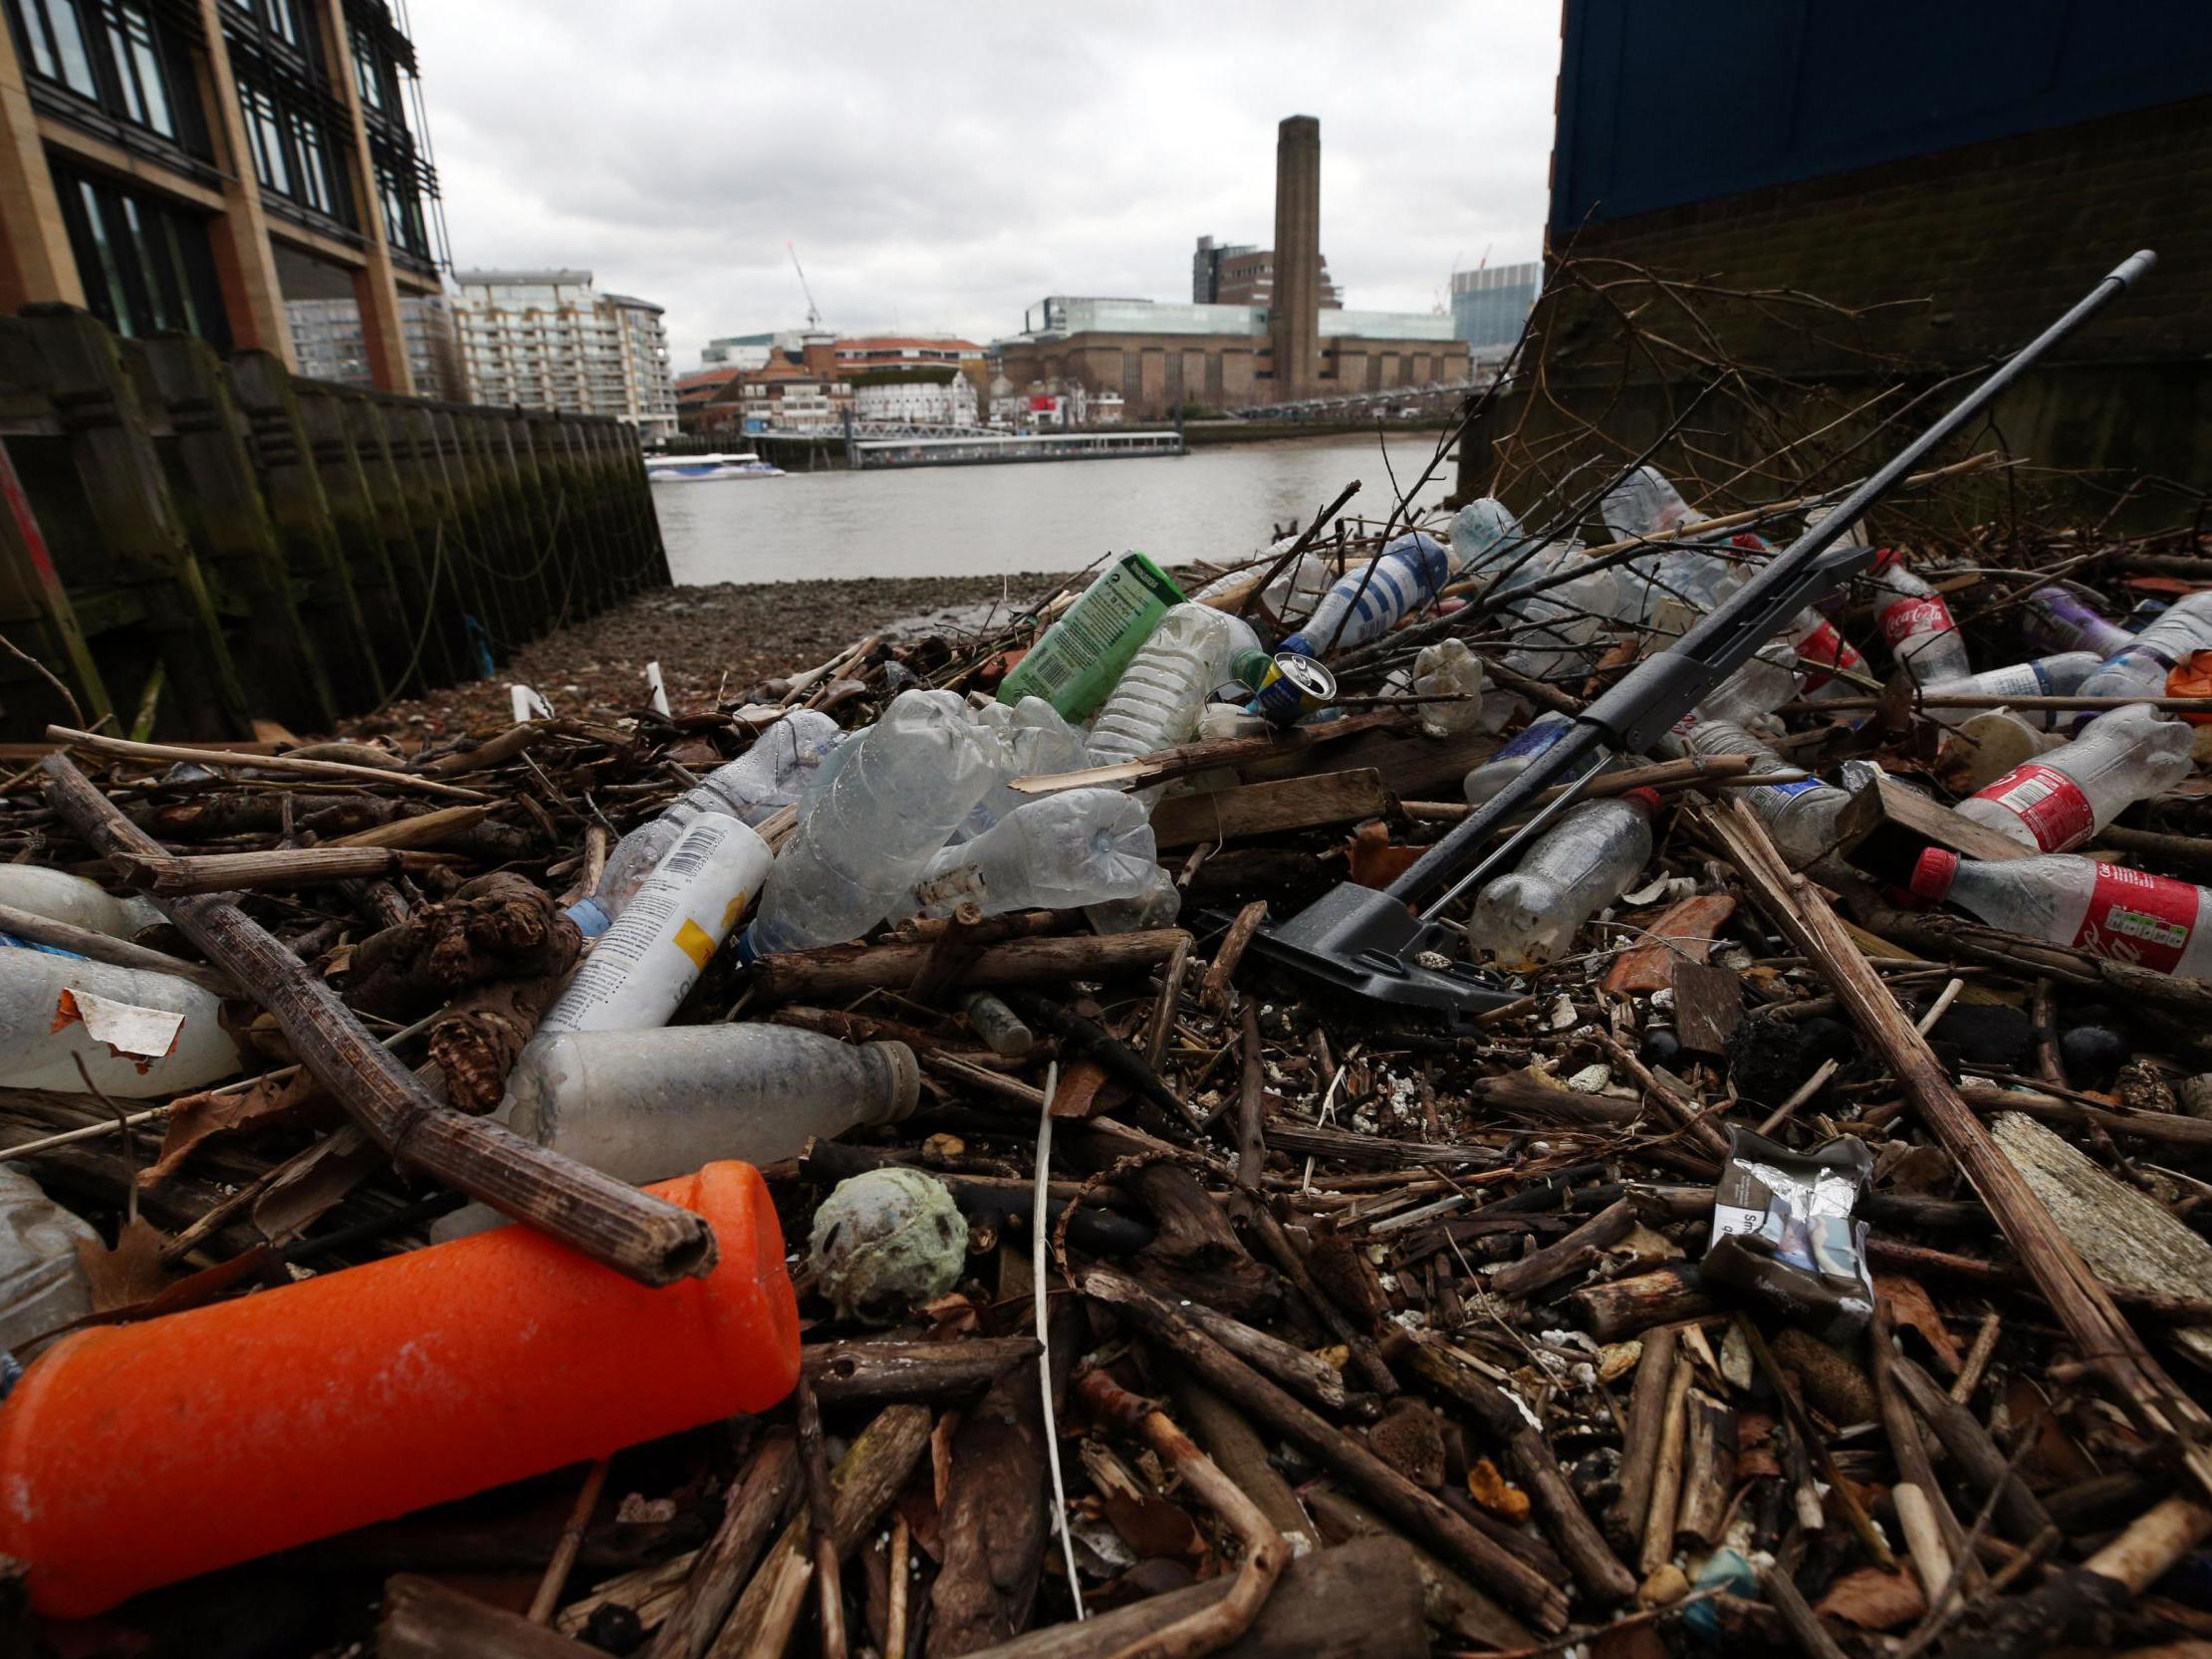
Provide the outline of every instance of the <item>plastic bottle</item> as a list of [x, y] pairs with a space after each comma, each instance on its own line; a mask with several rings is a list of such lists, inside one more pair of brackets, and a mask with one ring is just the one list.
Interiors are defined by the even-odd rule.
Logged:
[[1895, 659], [1919, 685], [1929, 686], [1968, 677], [1973, 671], [1967, 649], [1945, 600], [1904, 565], [1895, 549], [1882, 549], [1869, 569], [1869, 579], [1879, 591], [1875, 601], [1877, 623]]
[[1182, 893], [1166, 870], [1155, 864], [1141, 892], [1132, 898], [1109, 900], [1085, 906], [1085, 914], [1098, 934], [1107, 935], [1172, 927], [1179, 915]]
[[36, 1358], [0, 1409], [0, 1550], [27, 1563], [30, 1601], [50, 1617], [87, 1617], [142, 1590], [780, 1402], [796, 1383], [800, 1358], [797, 1310], [773, 1203], [757, 1170], [724, 1161], [651, 1190], [709, 1220], [719, 1251], [711, 1274], [651, 1289], [578, 1255], [529, 1226], [508, 1227], [140, 1322], [75, 1331]]
[[1092, 764], [1106, 766], [1189, 741], [1196, 731], [1199, 715], [1214, 688], [1230, 678], [1230, 664], [1240, 651], [1260, 649], [1257, 634], [1241, 619], [1204, 605], [1184, 604], [1171, 608], [1130, 663], [1093, 725], [1089, 746]]
[[2190, 883], [2085, 857], [2059, 854], [1990, 861], [1967, 860], [1946, 848], [1924, 849], [1911, 877], [1911, 891], [1924, 898], [1958, 905], [1996, 928], [2180, 977], [2212, 978], [2212, 891]]
[[595, 892], [566, 911], [589, 939], [605, 933], [654, 868], [701, 813], [721, 813], [754, 828], [797, 799], [845, 735], [833, 718], [816, 710], [795, 710], [760, 733], [747, 753], [712, 772], [653, 819], [626, 833], [611, 852]]
[[[2212, 647], [2212, 591], [2191, 594], [2175, 602], [2084, 681], [2078, 689], [2081, 696], [2162, 696], [2171, 667], [2195, 651]], [[2086, 711], [2075, 718], [2076, 726], [2086, 726], [2095, 716]]]
[[[1957, 681], [1925, 686], [1925, 691], [1932, 695], [2011, 697], [2072, 695], [2099, 666], [2101, 659], [2090, 651], [2065, 652], [1974, 674]], [[1975, 709], [1930, 707], [1926, 712], [1931, 719], [1944, 726], [1963, 726]], [[2050, 730], [2061, 722], [2058, 710], [2027, 710], [2021, 714], [2031, 725]]]
[[2092, 721], [2071, 742], [2020, 766], [1958, 805], [1958, 813], [2040, 852], [2062, 852], [2082, 843], [2135, 802], [2158, 793], [2187, 777], [2192, 768], [2193, 729], [2185, 723], [2163, 718], [2146, 703], [2113, 709]]
[[1539, 757], [1567, 735], [1573, 726], [1572, 718], [1556, 710], [1540, 714], [1495, 753], [1465, 776], [1464, 794], [1470, 805], [1478, 806], [1495, 795]]
[[150, 899], [138, 894], [119, 899], [91, 881], [64, 871], [28, 863], [0, 863], [0, 903], [69, 925], [126, 939], [166, 919]]
[[1956, 788], [1974, 791], [1986, 786], [2025, 763], [2063, 745], [2068, 739], [2056, 733], [2039, 730], [2020, 714], [2007, 710], [1965, 711], [1969, 716], [1947, 735], [1941, 753], [1946, 781]]
[[997, 700], [1011, 705], [1030, 695], [1044, 696], [1068, 720], [1082, 722], [1100, 708], [1168, 608], [1184, 601], [1174, 582], [1143, 554], [1131, 552], [1108, 567], [1044, 634], [1001, 683]]
[[2079, 594], [2067, 587], [2052, 585], [2032, 591], [2022, 602], [2018, 625], [2023, 636], [2034, 647], [2043, 652], [2089, 651], [2101, 659], [2113, 656], [2135, 642], [2128, 630], [2100, 615]]
[[[1755, 785], [1731, 792], [1757, 815], [1786, 861], [1796, 868], [1817, 858], [1835, 844], [1837, 821], [1851, 798], [1849, 792], [1813, 778], [1777, 785]], [[1680, 722], [1659, 746], [1662, 752], [1707, 756], [1741, 755], [1751, 757], [1753, 775], [1795, 769], [1757, 736], [1735, 722], [1694, 717]]]
[[1726, 720], [1745, 725], [1764, 718], [1798, 696], [1803, 684], [1794, 666], [1796, 658], [1793, 646], [1778, 640], [1766, 645], [1732, 672], [1699, 703], [1696, 712], [1700, 719]]
[[922, 915], [948, 916], [964, 902], [974, 902], [986, 915], [1024, 908], [1069, 908], [1141, 895], [1155, 866], [1155, 846], [1146, 806], [1134, 797], [1108, 789], [1074, 789], [1028, 801], [976, 838], [943, 848], [933, 857], [912, 890], [912, 900]]
[[920, 872], [990, 788], [997, 775], [960, 698], [951, 692], [910, 690], [896, 696], [878, 723], [840, 748], [834, 773], [820, 781], [802, 805], [799, 825], [780, 852], [744, 942], [748, 954], [807, 948], [857, 938], [902, 903]]
[[1486, 678], [1483, 660], [1460, 638], [1450, 637], [1420, 648], [1413, 665], [1412, 692], [1420, 697], [1457, 697], [1463, 701], [1433, 702], [1418, 705], [1419, 729], [1431, 737], [1442, 737], [1473, 729], [1480, 722]]
[[515, 1132], [629, 1183], [640, 1184], [726, 1157], [762, 1165], [798, 1155], [810, 1137], [831, 1138], [859, 1125], [896, 1122], [912, 1112], [919, 1092], [915, 1057], [901, 1042], [851, 1044], [817, 1033], [778, 1025], [728, 1023], [644, 1030], [561, 1033], [529, 1044], [509, 1078], [505, 1117]]
[[1693, 511], [1669, 479], [1652, 466], [1643, 465], [1618, 483], [1600, 501], [1598, 508], [1613, 540], [1657, 539], [1670, 536], [1693, 518]]
[[1014, 779], [1055, 775], [1084, 768], [1091, 764], [1086, 735], [1071, 725], [1043, 698], [1025, 697], [1012, 706], [996, 702], [974, 712], [975, 729], [992, 762], [992, 784], [953, 835], [955, 842], [980, 834], [1009, 814], [1038, 798], [1012, 789]]
[[1550, 962], [1566, 952], [1583, 923], [1619, 896], [1649, 860], [1653, 849], [1652, 823], [1660, 801], [1654, 791], [1636, 790], [1616, 799], [1587, 802], [1570, 810], [1543, 835], [1514, 871], [1491, 881], [1478, 896], [1467, 929], [1471, 949], [1505, 963]]
[[[1287, 622], [1307, 617], [1328, 592], [1337, 574], [1333, 555], [1310, 549], [1303, 553], [1263, 588], [1258, 600], [1276, 617]], [[1293, 538], [1269, 550], [1257, 566], [1233, 570], [1210, 582], [1190, 596], [1193, 601], [1233, 610], [1241, 603], [1250, 585], [1290, 547]]]
[[976, 1034], [992, 1052], [1006, 1058], [1023, 1058], [1036, 1047], [1036, 1035], [1023, 1018], [994, 993], [980, 989], [966, 992], [961, 997], [961, 1007]]
[[769, 875], [774, 856], [754, 830], [721, 813], [699, 814], [593, 950], [539, 1025], [540, 1036], [567, 1031], [632, 1031], [665, 1025]]
[[1324, 656], [1370, 641], [1434, 597], [1450, 578], [1453, 558], [1441, 543], [1424, 532], [1412, 531], [1395, 538], [1372, 560], [1353, 560], [1312, 612], [1302, 629], [1283, 640], [1281, 649], [1309, 656]]
[[15, 1352], [34, 1339], [54, 1332], [92, 1312], [90, 1286], [79, 1245], [101, 1246], [99, 1235], [89, 1223], [51, 1200], [20, 1166], [0, 1165], [0, 1350]]
[[81, 1055], [95, 1084], [113, 1096], [142, 1098], [196, 1088], [226, 1078], [240, 1069], [240, 1052], [222, 1026], [220, 1000], [198, 985], [165, 973], [122, 968], [54, 950], [0, 946], [0, 1086], [84, 1092], [85, 1084], [73, 1058]]

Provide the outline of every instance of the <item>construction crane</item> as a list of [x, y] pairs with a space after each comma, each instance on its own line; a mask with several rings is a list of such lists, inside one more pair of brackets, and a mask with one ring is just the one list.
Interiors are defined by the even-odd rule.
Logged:
[[787, 239], [787, 248], [802, 286], [808, 304], [807, 321], [810, 330], [819, 329], [822, 320], [792, 241]]

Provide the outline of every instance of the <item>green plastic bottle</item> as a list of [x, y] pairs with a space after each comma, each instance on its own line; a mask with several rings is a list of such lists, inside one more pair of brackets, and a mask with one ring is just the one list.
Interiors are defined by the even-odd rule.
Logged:
[[1146, 556], [1131, 551], [1106, 570], [1045, 633], [1001, 684], [997, 700], [1010, 705], [1029, 695], [1044, 697], [1071, 723], [1086, 720], [1102, 706], [1168, 608], [1185, 600], [1175, 583]]

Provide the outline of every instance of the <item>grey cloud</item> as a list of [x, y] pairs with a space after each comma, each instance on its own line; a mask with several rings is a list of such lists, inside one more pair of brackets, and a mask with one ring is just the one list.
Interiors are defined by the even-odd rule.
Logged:
[[1264, 244], [1271, 236], [1275, 121], [1293, 112], [1320, 116], [1324, 134], [1323, 247], [1355, 306], [1427, 309], [1454, 262], [1532, 258], [1540, 239], [1558, 51], [1556, 6], [1534, 0], [1226, 3], [955, 4], [707, 4], [702, 0], [415, 0], [412, 17], [456, 263], [588, 265], [603, 285], [662, 303], [681, 366], [708, 337], [798, 324], [805, 307], [783, 245], [793, 240], [833, 327], [946, 328], [985, 340], [1018, 330], [1023, 308], [1050, 291], [1183, 298], [1192, 238], [1203, 233]]

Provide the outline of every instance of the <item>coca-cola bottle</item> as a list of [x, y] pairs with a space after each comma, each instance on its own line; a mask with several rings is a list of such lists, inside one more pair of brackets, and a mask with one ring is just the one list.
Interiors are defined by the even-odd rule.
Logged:
[[2019, 766], [1957, 806], [1959, 814], [2042, 852], [2062, 852], [2082, 843], [2134, 803], [2160, 792], [2189, 775], [2192, 765], [2193, 728], [2162, 717], [2148, 704], [2133, 704], [2112, 710], [2091, 722], [2073, 742]]
[[1922, 852], [1911, 878], [1911, 891], [1924, 898], [1958, 905], [1996, 928], [2168, 974], [2196, 978], [2212, 977], [2212, 932], [2206, 925], [2212, 892], [2190, 883], [2085, 857], [2059, 854], [1990, 861], [1967, 860], [1947, 849], [1932, 846]]

